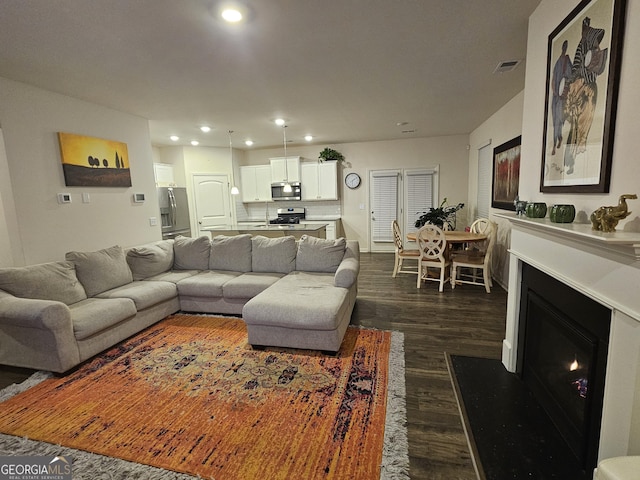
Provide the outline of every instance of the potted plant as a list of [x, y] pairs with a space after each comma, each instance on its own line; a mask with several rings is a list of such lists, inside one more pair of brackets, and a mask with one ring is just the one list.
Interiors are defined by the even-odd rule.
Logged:
[[454, 231], [456, 224], [456, 212], [464, 207], [464, 203], [458, 203], [457, 205], [451, 206], [446, 205], [447, 203], [447, 198], [444, 199], [438, 208], [431, 207], [427, 212], [422, 212], [422, 215], [415, 221], [415, 227], [419, 228], [428, 223], [438, 226], [439, 228], [443, 228], [444, 224], [447, 223], [450, 229]]
[[319, 154], [320, 161], [331, 161], [344, 162], [344, 156], [339, 152], [333, 149], [327, 147], [322, 150]]

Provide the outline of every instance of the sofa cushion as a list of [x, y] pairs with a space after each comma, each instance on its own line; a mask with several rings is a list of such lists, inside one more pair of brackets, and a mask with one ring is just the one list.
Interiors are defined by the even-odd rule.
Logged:
[[248, 272], [230, 280], [223, 285], [223, 294], [225, 298], [247, 299], [252, 298], [260, 293], [284, 276], [284, 274], [270, 273]]
[[298, 249], [296, 259], [296, 270], [301, 271], [335, 273], [344, 256], [346, 244], [346, 240], [342, 237], [335, 240], [323, 239], [307, 235], [303, 235], [298, 243]]
[[360, 260], [359, 243], [356, 241], [348, 241], [343, 259], [334, 276], [334, 284], [338, 287], [349, 288], [356, 283], [360, 268]]
[[249, 325], [265, 325], [305, 330], [334, 330], [349, 306], [348, 293], [347, 289], [335, 287], [333, 283], [333, 275], [325, 273], [297, 271], [289, 274], [264, 291], [247, 302], [243, 308], [243, 320]]
[[194, 238], [190, 238], [179, 236], [174, 240], [174, 268], [180, 270], [207, 270], [209, 266], [210, 249], [211, 243], [209, 238], [205, 236]]
[[97, 298], [130, 298], [135, 304], [137, 311], [140, 311], [162, 302], [177, 297], [177, 292], [176, 285], [170, 282], [154, 281], [136, 281], [102, 293]]
[[291, 272], [295, 269], [296, 255], [296, 242], [294, 236], [288, 236], [276, 238], [269, 238], [262, 236], [254, 236], [252, 239], [252, 272], [282, 273], [286, 274]]
[[0, 288], [16, 297], [58, 301], [69, 305], [88, 298], [83, 285], [78, 281], [74, 264], [70, 262], [53, 262], [22, 267], [0, 268]]
[[82, 340], [113, 326], [123, 321], [136, 315], [136, 308], [133, 300], [126, 298], [105, 299], [93, 297], [69, 306], [73, 325], [74, 335], [77, 340]]
[[212, 298], [219, 297], [223, 297], [223, 285], [227, 282], [242, 274], [238, 272], [220, 271], [205, 271], [185, 279], [177, 283], [178, 292], [181, 296], [204, 297], [208, 297]]
[[172, 270], [144, 279], [147, 281], [164, 281], [168, 282], [177, 283], [182, 280], [198, 274], [200, 273], [200, 270]]
[[91, 297], [108, 290], [124, 285], [133, 281], [132, 273], [127, 263], [123, 249], [117, 245], [109, 248], [94, 252], [68, 252], [66, 255], [66, 260], [73, 262], [75, 265], [78, 278], [84, 287], [86, 292], [87, 296]]
[[252, 246], [250, 234], [240, 234], [242, 235], [229, 236], [219, 235], [213, 238], [211, 242], [211, 249], [209, 263], [209, 269], [214, 270], [218, 270], [242, 272], [249, 272], [252, 268], [251, 258]]
[[171, 270], [174, 260], [174, 241], [170, 239], [130, 248], [125, 255], [134, 280], [142, 280]]

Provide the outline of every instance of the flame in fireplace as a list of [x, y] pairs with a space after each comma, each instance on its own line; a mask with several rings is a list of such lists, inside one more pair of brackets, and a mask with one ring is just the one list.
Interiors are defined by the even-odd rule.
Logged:
[[577, 360], [577, 358], [574, 358], [574, 361], [570, 364], [569, 369], [571, 371], [576, 371], [579, 367], [580, 366]]

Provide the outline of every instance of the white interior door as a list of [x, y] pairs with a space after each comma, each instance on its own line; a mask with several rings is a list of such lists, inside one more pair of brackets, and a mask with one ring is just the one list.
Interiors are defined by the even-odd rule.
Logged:
[[406, 234], [417, 230], [414, 223], [422, 213], [435, 204], [438, 194], [438, 166], [424, 169], [390, 170], [379, 170], [370, 172], [370, 181], [369, 202], [371, 215], [370, 220], [370, 251], [393, 251], [394, 247], [391, 222], [397, 220], [406, 239]]
[[403, 229], [404, 234], [417, 231], [418, 229], [415, 225], [416, 220], [424, 213], [434, 206], [434, 200], [438, 198], [438, 184], [437, 180], [438, 167], [426, 169], [413, 169], [404, 171], [404, 222], [399, 222]]
[[402, 186], [400, 181], [401, 175], [401, 170], [377, 170], [370, 172], [370, 189], [369, 194], [370, 216], [370, 251], [393, 251], [394, 247], [392, 229], [392, 221], [401, 219], [402, 213]]
[[193, 174], [194, 196], [194, 204], [196, 216], [196, 230], [201, 235], [210, 235], [210, 232], [201, 230], [204, 227], [219, 225], [224, 225], [232, 223], [232, 219], [230, 206], [229, 179], [228, 175], [216, 174]]

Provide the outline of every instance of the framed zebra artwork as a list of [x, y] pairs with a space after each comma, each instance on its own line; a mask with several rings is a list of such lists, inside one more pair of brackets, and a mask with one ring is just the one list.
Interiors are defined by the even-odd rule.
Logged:
[[548, 193], [560, 192], [569, 193], [609, 193], [619, 78], [621, 63], [626, 6], [627, 0], [582, 0], [549, 36], [548, 43], [544, 126], [540, 191]]

